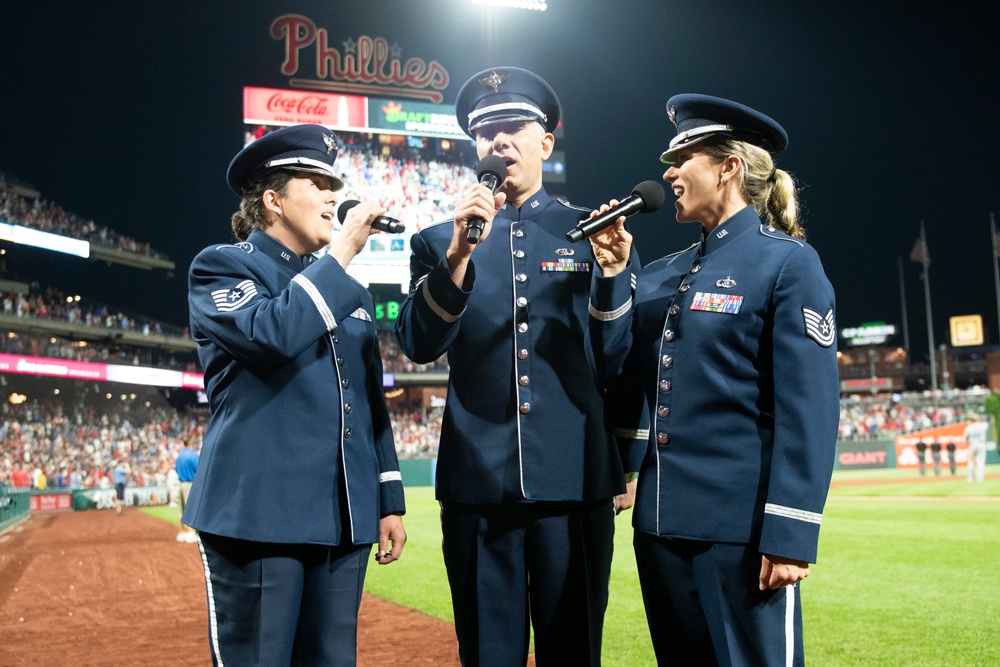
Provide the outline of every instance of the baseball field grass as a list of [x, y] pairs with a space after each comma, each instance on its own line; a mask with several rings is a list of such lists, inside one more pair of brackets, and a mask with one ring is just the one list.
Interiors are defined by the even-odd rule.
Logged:
[[[920, 477], [915, 471], [885, 469], [836, 472], [824, 516], [817, 564], [801, 587], [807, 663], [820, 667], [879, 666], [981, 666], [1000, 664], [1000, 646], [996, 628], [1000, 613], [1000, 466], [988, 466], [986, 483], [967, 484], [963, 474]], [[405, 523], [408, 539], [402, 561], [387, 567], [370, 567], [365, 585], [368, 593], [453, 623], [448, 585], [442, 559], [438, 507], [431, 487], [408, 487]], [[605, 625], [603, 664], [610, 667], [655, 665], [641, 599], [631, 543], [631, 512], [618, 516], [609, 604]]]
[[[1000, 661], [996, 625], [1000, 615], [1000, 477], [1000, 466], [991, 466], [985, 483], [967, 484], [963, 475], [920, 478], [914, 470], [837, 471], [825, 512], [817, 563], [802, 587], [806, 656], [809, 664], [829, 667], [998, 665]], [[407, 488], [407, 544], [403, 560], [390, 567], [370, 568], [365, 587], [370, 593], [445, 620], [453, 621], [446, 576], [441, 557], [441, 538], [437, 506], [430, 487]], [[642, 604], [631, 543], [631, 513], [618, 516], [613, 566], [603, 648], [603, 665], [636, 667], [655, 664]]]

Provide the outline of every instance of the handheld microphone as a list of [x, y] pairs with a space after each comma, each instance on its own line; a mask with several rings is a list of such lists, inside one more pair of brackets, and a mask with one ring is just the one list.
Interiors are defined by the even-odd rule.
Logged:
[[609, 210], [594, 217], [580, 221], [577, 226], [566, 234], [567, 241], [576, 242], [592, 235], [612, 225], [618, 217], [632, 215], [636, 213], [647, 213], [655, 211], [664, 203], [665, 193], [661, 184], [656, 181], [649, 180], [638, 184], [633, 190], [631, 195]]
[[[405, 226], [396, 219], [386, 216], [379, 216], [371, 223], [371, 228], [380, 231], [396, 234], [401, 233], [405, 231]], [[361, 203], [357, 200], [347, 200], [339, 204], [337, 214], [338, 220], [343, 224], [350, 209]]]
[[[479, 182], [491, 190], [494, 195], [497, 189], [507, 177], [507, 167], [505, 161], [497, 155], [488, 155], [481, 160], [477, 169], [477, 175]], [[477, 244], [485, 225], [485, 220], [478, 216], [468, 220], [467, 241], [471, 244]]]

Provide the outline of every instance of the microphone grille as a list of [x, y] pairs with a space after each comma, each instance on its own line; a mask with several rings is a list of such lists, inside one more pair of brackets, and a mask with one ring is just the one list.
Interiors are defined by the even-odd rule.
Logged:
[[484, 174], [491, 173], [495, 174], [498, 178], [498, 182], [502, 183], [507, 178], [507, 166], [505, 162], [500, 156], [490, 154], [480, 160], [477, 170], [477, 178], [481, 181]]
[[652, 180], [648, 180], [639, 184], [633, 189], [632, 194], [638, 196], [643, 202], [643, 207], [640, 213], [647, 213], [655, 211], [662, 206], [665, 200], [665, 193], [663, 187], [659, 182]]
[[346, 218], [348, 211], [359, 204], [360, 204], [360, 200], [345, 200], [338, 205], [337, 212], [337, 216], [340, 223], [343, 224]]

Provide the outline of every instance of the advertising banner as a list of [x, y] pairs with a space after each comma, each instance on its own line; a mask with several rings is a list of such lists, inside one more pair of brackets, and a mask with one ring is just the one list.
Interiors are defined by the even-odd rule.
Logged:
[[454, 105], [438, 104], [406, 100], [382, 100], [373, 98], [368, 100], [368, 116], [371, 128], [385, 133], [406, 134], [414, 134], [422, 136], [432, 136], [471, 141], [458, 125]]
[[957, 465], [965, 465], [968, 460], [968, 445], [964, 437], [964, 432], [967, 424], [963, 422], [899, 436], [895, 439], [897, 468], [915, 468], [919, 467], [918, 449], [917, 445], [921, 442], [925, 443], [924, 457], [925, 463], [932, 464], [932, 446], [935, 442], [940, 444], [940, 461], [946, 465], [950, 460], [950, 454], [948, 450], [948, 444], [955, 444], [954, 454]]
[[[103, 488], [101, 489], [87, 489], [74, 491], [72, 495], [72, 508], [77, 511], [94, 509], [98, 510], [115, 508], [115, 488]], [[168, 494], [166, 485], [161, 486], [127, 487], [125, 491], [125, 507], [153, 506], [164, 505], [168, 503]]]
[[244, 87], [244, 119], [247, 124], [258, 125], [276, 125], [319, 124], [333, 129], [363, 131], [368, 127], [366, 97], [309, 91]]
[[72, 498], [72, 492], [66, 491], [49, 493], [39, 492], [33, 492], [30, 498], [30, 512], [36, 512], [65, 511], [73, 509]]
[[836, 458], [835, 469], [852, 469], [885, 468], [895, 467], [895, 452], [893, 448], [894, 443], [890, 441], [838, 441]]

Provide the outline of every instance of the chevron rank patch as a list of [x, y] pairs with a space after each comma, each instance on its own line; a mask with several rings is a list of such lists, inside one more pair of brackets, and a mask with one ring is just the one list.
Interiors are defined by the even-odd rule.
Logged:
[[231, 312], [239, 309], [247, 304], [257, 293], [256, 286], [251, 280], [247, 279], [239, 283], [235, 286], [229, 289], [223, 289], [210, 292], [213, 300], [219, 312]]
[[824, 348], [832, 346], [836, 338], [836, 330], [832, 308], [824, 315], [807, 307], [802, 308], [806, 334]]

